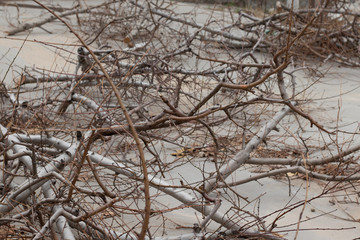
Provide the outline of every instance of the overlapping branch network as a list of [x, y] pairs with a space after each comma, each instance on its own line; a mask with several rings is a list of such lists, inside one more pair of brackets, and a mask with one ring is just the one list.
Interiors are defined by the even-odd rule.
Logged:
[[[166, 213], [185, 208], [193, 208], [203, 215], [204, 219], [192, 228], [191, 233], [182, 235], [182, 239], [222, 237], [222, 235], [255, 236], [271, 239], [283, 239], [276, 233], [276, 219], [268, 227], [264, 223], [269, 216], [259, 216], [237, 207], [236, 202], [249, 202], [248, 197], [233, 190], [236, 186], [263, 178], [290, 173], [297, 173], [328, 181], [346, 182], [360, 179], [357, 171], [347, 172], [340, 171], [356, 162], [346, 157], [360, 149], [358, 145], [346, 150], [339, 150], [337, 155], [322, 159], [313, 159], [306, 140], [299, 136], [298, 140], [304, 145], [299, 154], [290, 158], [257, 158], [252, 155], [259, 152], [259, 145], [272, 144], [271, 131], [281, 131], [282, 148], [296, 149], [285, 141], [291, 136], [277, 125], [286, 118], [296, 119], [299, 130], [305, 125], [313, 125], [323, 133], [334, 134], [323, 126], [304, 108], [308, 103], [302, 94], [307, 87], [300, 89], [296, 86], [297, 78], [288, 66], [313, 53], [322, 60], [333, 60], [357, 66], [359, 60], [353, 51], [359, 47], [357, 15], [340, 5], [324, 5], [317, 8], [293, 11], [283, 6], [273, 15], [262, 18], [229, 9], [229, 17], [219, 17], [217, 12], [208, 15], [189, 13], [178, 14], [176, 5], [165, 2], [113, 1], [98, 6], [71, 12], [67, 15], [78, 14], [71, 22], [58, 15], [59, 19], [70, 25], [84, 43], [60, 50], [72, 53], [66, 60], [72, 72], [54, 72], [49, 69], [25, 69], [13, 89], [3, 84], [3, 103], [0, 138], [4, 164], [1, 213], [1, 223], [22, 225], [36, 239], [58, 235], [66, 239], [76, 239], [72, 230], [94, 239], [136, 239], [141, 226], [146, 229], [147, 238], [152, 238], [152, 234], [161, 235], [152, 225], [143, 224], [143, 220], [163, 218], [162, 225], [167, 224]], [[228, 179], [245, 164], [264, 165], [276, 165], [280, 168], [243, 179]], [[339, 171], [334, 174], [319, 173], [314, 166], [337, 162]], [[181, 202], [175, 207], [167, 207], [160, 199], [163, 193]], [[201, 170], [201, 174], [193, 179], [179, 178], [177, 174], [190, 168], [195, 173]], [[138, 135], [145, 153], [145, 169], [142, 163], [134, 135]], [[144, 195], [150, 189], [151, 208], [144, 205]], [[220, 225], [219, 230], [206, 230], [210, 220]], [[43, 21], [19, 28], [23, 30], [44, 25]], [[220, 194], [219, 188], [234, 192], [231, 197]], [[182, 149], [174, 154], [170, 154], [174, 147]], [[330, 187], [324, 190], [321, 196], [334, 189]], [[150, 188], [143, 184], [145, 179], [149, 180]], [[126, 109], [119, 108], [123, 101]], [[293, 208], [301, 206], [298, 202]]]

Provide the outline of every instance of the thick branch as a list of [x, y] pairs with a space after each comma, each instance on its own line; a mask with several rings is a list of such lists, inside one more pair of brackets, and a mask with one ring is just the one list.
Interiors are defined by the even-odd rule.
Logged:
[[[267, 136], [272, 130], [276, 128], [277, 124], [290, 112], [290, 107], [284, 107], [258, 132], [250, 141], [243, 150], [236, 154], [230, 161], [220, 168], [219, 172], [222, 179], [226, 179], [230, 174], [236, 170], [245, 163], [249, 158], [252, 151], [256, 149], [256, 148]], [[209, 192], [215, 188], [218, 180], [220, 177], [216, 175], [216, 176], [211, 179], [205, 183], [205, 187], [204, 188], [206, 192]]]

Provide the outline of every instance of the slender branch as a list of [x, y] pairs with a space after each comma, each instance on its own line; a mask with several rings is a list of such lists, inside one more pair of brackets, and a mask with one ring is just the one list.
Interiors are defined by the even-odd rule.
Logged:
[[[290, 107], [284, 107], [258, 132], [250, 141], [243, 150], [239, 152], [227, 163], [222, 167], [221, 167], [219, 171], [221, 175], [221, 177], [225, 180], [230, 174], [236, 170], [245, 163], [249, 158], [252, 151], [256, 149], [256, 148], [266, 137], [272, 130], [276, 128], [277, 124], [290, 112]], [[215, 188], [217, 183], [218, 176], [213, 177], [205, 183], [204, 191], [209, 192]]]
[[[42, 20], [31, 23], [26, 23], [18, 27], [17, 28], [6, 32], [9, 36], [11, 36], [24, 31], [37, 27], [40, 27], [45, 24], [51, 22], [55, 21], [57, 18], [53, 16], [51, 16], [47, 18]], [[92, 10], [103, 6], [109, 5], [111, 2], [109, 3], [103, 3], [99, 5], [93, 6], [86, 9], [77, 9], [64, 12], [59, 15], [60, 18], [66, 17], [71, 15], [87, 13]]]
[[78, 39], [82, 44], [89, 52], [95, 61], [98, 66], [99, 66], [105, 77], [110, 84], [115, 94], [119, 104], [122, 110], [129, 125], [133, 136], [137, 146], [139, 152], [139, 156], [142, 163], [142, 168], [144, 175], [143, 174], [144, 179], [145, 195], [145, 215], [142, 229], [140, 235], [140, 239], [144, 239], [146, 232], [148, 228], [150, 215], [150, 200], [149, 185], [149, 181], [147, 171], [146, 162], [142, 146], [136, 130], [132, 121], [121, 98], [120, 94], [116, 86], [110, 77], [105, 68], [104, 68], [99, 60], [82, 38], [80, 37], [72, 27], [53, 11], [42, 4], [36, 0], [32, 0], [51, 13], [54, 16], [65, 24], [69, 29]]

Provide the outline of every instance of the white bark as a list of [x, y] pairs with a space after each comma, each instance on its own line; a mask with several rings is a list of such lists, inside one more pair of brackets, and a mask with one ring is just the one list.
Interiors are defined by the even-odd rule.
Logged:
[[56, 172], [62, 169], [69, 162], [74, 159], [76, 148], [70, 145], [66, 151], [44, 167], [39, 170], [37, 174], [37, 178], [33, 180], [29, 180], [25, 181], [20, 185], [16, 191], [11, 193], [5, 197], [2, 201], [0, 205], [0, 213], [6, 213], [14, 209], [19, 203], [23, 202], [34, 192], [46, 182], [48, 181], [48, 173], [52, 172]]
[[[224, 180], [233, 172], [237, 170], [241, 166], [248, 160], [252, 151], [256, 149], [256, 148], [266, 137], [272, 130], [276, 128], [277, 124], [290, 112], [290, 108], [286, 106], [283, 108], [256, 134], [246, 146], [243, 150], [238, 153], [226, 164], [220, 168], [219, 172]], [[214, 189], [216, 185], [219, 178], [217, 173], [213, 178], [206, 182], [204, 188], [207, 193]]]
[[[40, 27], [45, 24], [57, 20], [57, 18], [53, 16], [51, 16], [42, 20], [36, 21], [32, 23], [26, 23], [14, 29], [7, 32], [7, 34], [11, 36], [24, 31], [37, 27]], [[87, 13], [91, 10], [99, 7], [105, 4], [101, 4], [99, 5], [93, 6], [89, 8], [85, 9], [77, 9], [64, 12], [59, 15], [62, 17], [64, 17], [77, 14]]]
[[71, 98], [76, 101], [80, 103], [82, 103], [92, 110], [98, 115], [100, 119], [103, 119], [110, 124], [115, 124], [115, 120], [114, 122], [108, 115], [106, 111], [99, 106], [96, 102], [89, 98], [79, 94], [75, 93], [73, 93]]
[[62, 208], [57, 209], [55, 212], [41, 229], [35, 236], [33, 239], [34, 240], [36, 240], [41, 239], [50, 228], [50, 225], [54, 224], [60, 217], [65, 216], [70, 219], [76, 218]]
[[[59, 216], [56, 221], [55, 223], [57, 231], [57, 233], [61, 235], [62, 239], [71, 240], [75, 240], [75, 237], [72, 232], [67, 220], [64, 216]], [[51, 187], [51, 185], [50, 181], [48, 181], [43, 184], [42, 189], [45, 197], [54, 199], [56, 198], [56, 194], [55, 193]], [[54, 214], [59, 210], [62, 208], [57, 204], [52, 207], [52, 213]]]
[[[214, 213], [211, 208], [213, 207], [196, 204], [201, 200], [197, 199], [202, 197], [192, 196], [183, 189], [179, 188], [175, 188], [171, 187], [172, 185], [161, 179], [151, 175], [149, 175], [149, 178], [151, 186], [160, 190], [168, 195], [173, 197], [181, 202], [190, 206], [196, 210], [203, 213], [205, 216], [213, 214], [212, 219], [213, 220], [218, 223], [229, 229], [238, 229], [241, 227], [239, 224], [235, 223], [225, 215], [219, 212]], [[117, 162], [93, 152], [89, 152], [88, 155], [93, 162], [97, 164], [113, 171], [117, 173], [142, 182], [143, 177], [141, 173], [130, 169], [121, 163]], [[29, 136], [25, 135], [19, 135], [19, 138], [24, 141], [29, 142], [36, 144], [48, 144], [63, 150], [67, 152], [69, 149], [74, 148], [68, 143], [59, 139], [52, 137], [48, 137], [37, 135], [33, 135]], [[1, 207], [0, 210], [1, 213]]]

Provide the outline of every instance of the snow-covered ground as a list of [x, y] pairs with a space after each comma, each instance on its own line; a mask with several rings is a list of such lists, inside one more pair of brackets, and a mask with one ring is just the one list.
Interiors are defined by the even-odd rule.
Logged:
[[[15, 85], [14, 81], [24, 66], [59, 71], [73, 72], [72, 65], [66, 62], [67, 57], [65, 49], [75, 53], [78, 43], [70, 32], [58, 22], [45, 25], [45, 28], [53, 33], [49, 34], [38, 28], [34, 29], [30, 34], [24, 32], [8, 38], [5, 32], [11, 28], [10, 23], [17, 24], [17, 10], [13, 7], [0, 7], [0, 77], [9, 87]], [[341, 66], [331, 63], [326, 63], [321, 68], [327, 73], [310, 89], [306, 91], [313, 96], [314, 118], [321, 122], [329, 129], [337, 128], [350, 132], [359, 132], [360, 116], [360, 69]], [[302, 219], [307, 220], [300, 225], [301, 230], [297, 239], [354, 239], [360, 237], [360, 212], [359, 195], [349, 195], [342, 191], [335, 194], [330, 194], [312, 201], [306, 204]], [[241, 194], [245, 193], [251, 200], [259, 198], [250, 204], [242, 206], [246, 210], [252, 212], [259, 210], [259, 215], [263, 216], [302, 200], [312, 198], [321, 194], [323, 190], [323, 184], [319, 181], [311, 181], [307, 197], [306, 194], [306, 182], [300, 179], [291, 181], [291, 193], [289, 197], [289, 186], [286, 178], [278, 180], [267, 178], [256, 182], [252, 182], [236, 187], [236, 191]], [[290, 229], [296, 229], [301, 207], [286, 215], [280, 220], [278, 225], [285, 225], [281, 234], [286, 238], [293, 239], [295, 232], [285, 233]], [[194, 222], [198, 222], [192, 209], [185, 209], [164, 215], [181, 225], [191, 227]], [[173, 173], [173, 178], [184, 178], [191, 182], [201, 181], [201, 174], [183, 165], [181, 174]], [[20, 9], [19, 21], [33, 21], [39, 10], [33, 9]], [[186, 12], [195, 8], [199, 12], [213, 11], [207, 6], [203, 8], [193, 4], [178, 3], [178, 10]], [[307, 124], [306, 133], [316, 141], [328, 140], [329, 136], [322, 135], [314, 128]], [[360, 143], [359, 136], [348, 134], [339, 134], [336, 139], [340, 144], [343, 142]], [[169, 207], [175, 207], [180, 204], [169, 196], [161, 195], [156, 200]], [[237, 179], [243, 179], [254, 174], [246, 167], [231, 176]], [[174, 224], [169, 224], [167, 232], [170, 236], [189, 231], [185, 229], [176, 229]], [[198, 14], [198, 23], [205, 22], [207, 14]], [[298, 73], [299, 82], [306, 81], [304, 74]], [[280, 212], [264, 220], [268, 223], [280, 214]], [[66, 4], [71, 7], [72, 1], [58, 1]], [[216, 16], [222, 17], [222, 11], [216, 11]], [[169, 154], [173, 152], [173, 148], [169, 144]], [[151, 225], [156, 226], [158, 223], [152, 221]], [[224, 205], [220, 210], [227, 207], [225, 200]], [[54, 46], [63, 48], [57, 50]], [[158, 218], [160, 224], [163, 218]], [[214, 168], [209, 164], [208, 169]], [[356, 6], [360, 7], [359, 0]], [[24, 38], [28, 39], [24, 44]], [[12, 64], [8, 73], [9, 65]]]

